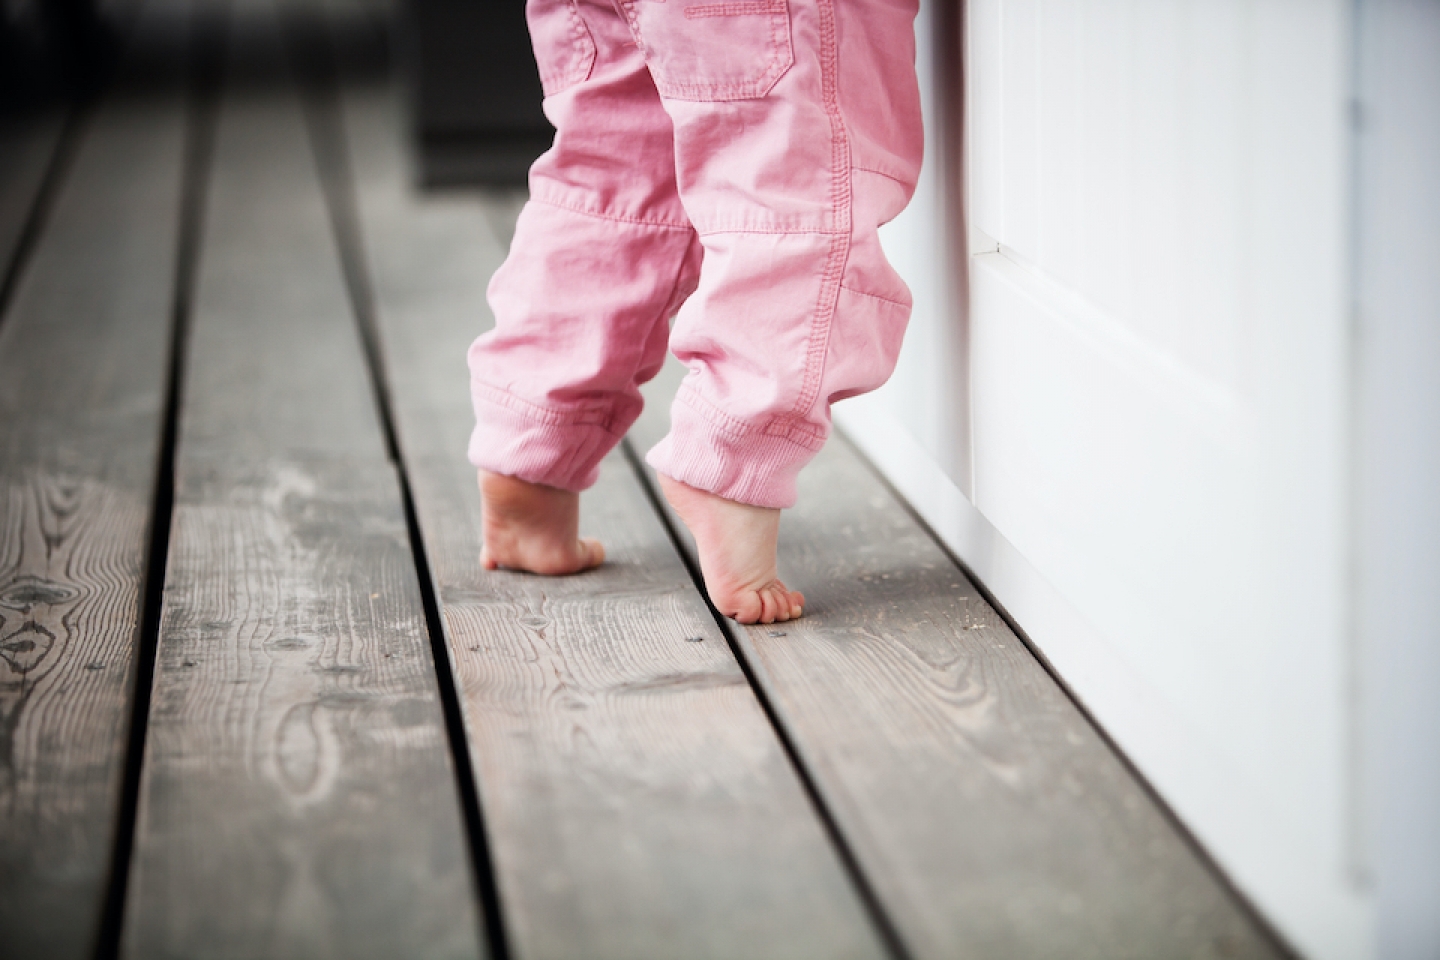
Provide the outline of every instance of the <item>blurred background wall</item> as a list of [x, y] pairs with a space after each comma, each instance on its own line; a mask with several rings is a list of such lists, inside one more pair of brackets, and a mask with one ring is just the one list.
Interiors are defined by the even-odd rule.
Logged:
[[548, 147], [554, 132], [541, 112], [542, 91], [526, 28], [523, 0], [406, 0], [403, 7], [402, 43], [421, 180], [431, 186], [477, 183], [524, 185], [529, 164]]
[[115, 15], [102, 16], [95, 0], [0, 0], [0, 112], [11, 114], [33, 109], [39, 104], [88, 92], [103, 74], [110, 61]]

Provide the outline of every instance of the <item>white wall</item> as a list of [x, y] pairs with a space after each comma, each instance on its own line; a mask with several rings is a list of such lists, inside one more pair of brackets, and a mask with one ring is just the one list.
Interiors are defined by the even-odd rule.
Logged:
[[1368, 0], [1360, 5], [1360, 132], [1357, 179], [1358, 221], [1355, 364], [1357, 392], [1357, 626], [1361, 642], [1361, 770], [1364, 775], [1365, 874], [1376, 896], [1381, 956], [1389, 960], [1432, 960], [1440, 956], [1440, 183], [1440, 3], [1435, 0]]
[[[867, 408], [903, 424], [945, 476], [968, 497], [971, 490], [967, 334], [963, 304], [963, 274], [952, 267], [965, 253], [955, 249], [955, 240], [944, 218], [947, 205], [946, 158], [942, 153], [943, 109], [957, 106], [962, 92], [941, 90], [938, 79], [943, 76], [939, 29], [933, 3], [922, 2], [917, 28], [917, 68], [922, 79], [921, 92], [926, 134], [925, 153], [920, 180], [912, 201], [896, 220], [882, 229], [882, 241], [890, 259], [903, 274], [915, 300], [915, 314], [893, 377], [883, 390], [862, 399]], [[842, 422], [856, 404], [846, 402], [835, 411]], [[958, 154], [960, 144], [949, 148]]]
[[[970, 0], [967, 13], [969, 300], [956, 302], [958, 256], [946, 255], [943, 191], [956, 189], [931, 151], [916, 203], [885, 232], [886, 246], [916, 294], [916, 314], [896, 379], [881, 392], [837, 407], [837, 418], [1017, 620], [1047, 659], [1253, 901], [1307, 956], [1373, 956], [1373, 877], [1380, 876], [1382, 927], [1436, 900], [1413, 881], [1436, 876], [1433, 838], [1410, 831], [1409, 880], [1387, 888], [1405, 846], [1398, 823], [1434, 827], [1432, 791], [1405, 808], [1406, 784], [1436, 785], [1418, 774], [1440, 691], [1414, 682], [1412, 701], [1390, 696], [1399, 671], [1435, 677], [1436, 614], [1422, 583], [1440, 584], [1435, 548], [1435, 417], [1409, 416], [1399, 436], [1389, 429], [1398, 408], [1436, 410], [1435, 273], [1435, 125], [1440, 97], [1431, 0], [1370, 0], [1393, 35], [1372, 28], [1370, 96], [1408, 89], [1409, 137], [1370, 148], [1409, 163], [1371, 175], [1372, 236], [1387, 235], [1408, 259], [1387, 274], [1394, 253], [1358, 258], [1351, 99], [1357, 82], [1355, 10], [1343, 0]], [[1357, 268], [1389, 323], [1354, 326]], [[922, 58], [931, 131], [938, 130], [935, 58]], [[1368, 474], [1351, 457], [1357, 440], [1390, 451]], [[929, 8], [919, 27], [922, 52], [939, 42]], [[1410, 358], [1403, 379], [1389, 375], [1398, 350]], [[1400, 43], [1408, 60], [1375, 50]], [[1362, 525], [1357, 506], [1369, 503], [1375, 518]]]

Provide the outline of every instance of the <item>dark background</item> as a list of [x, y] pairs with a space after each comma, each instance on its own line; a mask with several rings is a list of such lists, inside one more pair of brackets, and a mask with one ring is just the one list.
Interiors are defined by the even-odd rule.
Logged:
[[[541, 110], [542, 92], [525, 24], [523, 0], [404, 0], [391, 27], [410, 104], [411, 128], [420, 180], [423, 186], [523, 184], [529, 164], [549, 145], [553, 132]], [[0, 2], [0, 117], [22, 115], [55, 103], [78, 102], [94, 94], [104, 84], [121, 34], [139, 0], [97, 8], [96, 0], [32, 0], [28, 3]]]
[[554, 133], [540, 110], [542, 92], [525, 22], [523, 0], [406, 0], [401, 34], [403, 49], [402, 64], [411, 85], [412, 114], [423, 181], [429, 185], [522, 182], [529, 165], [548, 145]]

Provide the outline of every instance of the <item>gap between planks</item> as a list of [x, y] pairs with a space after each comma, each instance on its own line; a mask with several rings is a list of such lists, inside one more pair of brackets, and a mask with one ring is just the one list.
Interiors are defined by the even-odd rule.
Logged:
[[454, 776], [398, 485], [388, 458], [298, 97], [281, 51], [275, 10], [263, 3], [236, 8], [186, 359], [171, 544], [123, 941], [128, 956], [475, 957], [485, 954]]
[[47, 192], [32, 210], [24, 243], [34, 243], [27, 263], [22, 250], [0, 344], [0, 639], [4, 662], [0, 669], [0, 936], [10, 957], [81, 957], [106, 952], [106, 910], [112, 861], [130, 827], [125, 815], [126, 734], [137, 675], [143, 675], [142, 596], [160, 454], [184, 147], [183, 82], [167, 87], [134, 83], [134, 62], [148, 55], [173, 82], [178, 64], [152, 55], [172, 45], [183, 18], [159, 2], [141, 21], [114, 86], [81, 123], [74, 119], [50, 161]]
[[523, 957], [884, 956], [886, 951], [773, 731], [637, 480], [618, 453], [605, 463], [590, 523], [609, 538], [611, 562], [588, 575], [550, 580], [478, 569], [478, 501], [473, 470], [462, 459], [471, 416], [462, 359], [468, 342], [487, 324], [482, 286], [503, 253], [492, 230], [488, 195], [451, 202], [407, 196], [396, 126], [386, 89], [348, 90], [345, 106], [363, 228], [400, 442], [443, 609], [511, 946]]
[[407, 472], [400, 457], [388, 377], [377, 326], [374, 292], [364, 259], [364, 247], [340, 91], [343, 74], [370, 69], [389, 61], [385, 23], [367, 6], [359, 17], [353, 7], [342, 12], [311, 9], [289, 25], [292, 54], [305, 62], [304, 81], [306, 116], [348, 291], [366, 355], [370, 379], [390, 458], [395, 462], [407, 532], [417, 572], [427, 633], [435, 666], [451, 758], [454, 764], [489, 953], [496, 960], [509, 956], [487, 834], [465, 736], [464, 721], [453, 664], [446, 645], [442, 615]]

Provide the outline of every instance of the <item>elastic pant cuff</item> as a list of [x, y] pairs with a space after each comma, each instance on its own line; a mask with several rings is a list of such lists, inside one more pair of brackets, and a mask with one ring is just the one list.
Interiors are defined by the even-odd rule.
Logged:
[[484, 387], [472, 386], [472, 399], [477, 419], [468, 446], [468, 459], [476, 468], [578, 493], [596, 483], [600, 462], [622, 438], [609, 427], [613, 418], [598, 411], [580, 410], [570, 414], [529, 408], [528, 404]]
[[770, 508], [789, 508], [797, 499], [796, 483], [799, 472], [819, 451], [783, 436], [773, 435], [757, 428], [718, 423], [685, 401], [683, 392], [672, 405], [671, 431], [647, 454], [646, 461], [660, 473], [690, 486], [735, 501]]

